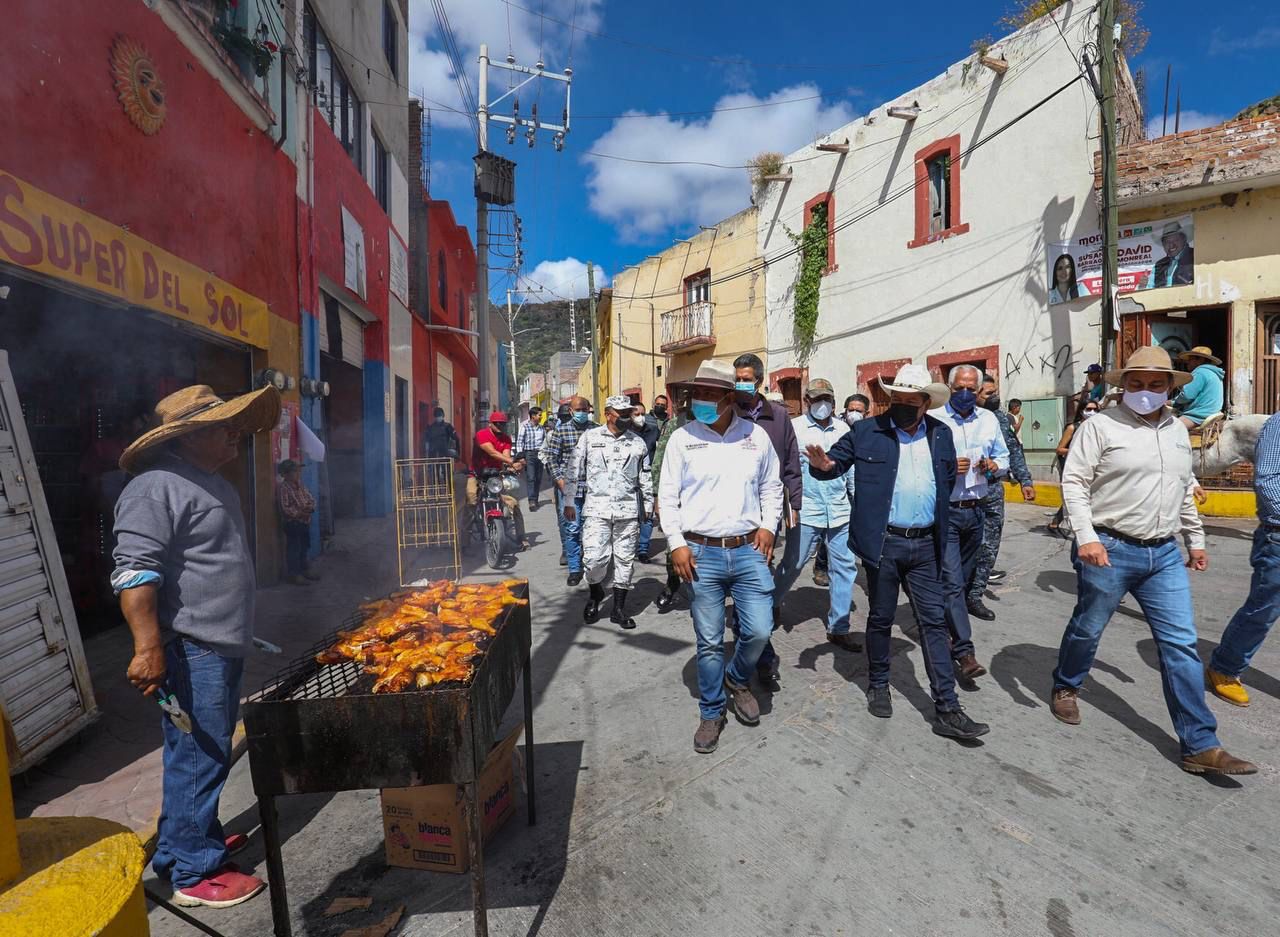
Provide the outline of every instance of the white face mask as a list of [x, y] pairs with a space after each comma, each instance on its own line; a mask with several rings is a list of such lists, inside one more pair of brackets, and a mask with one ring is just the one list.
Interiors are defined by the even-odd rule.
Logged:
[[1082, 418], [1086, 419], [1094, 415], [1098, 411], [1094, 410], [1084, 410], [1082, 413]]
[[633, 424], [638, 427], [643, 427], [645, 423], [645, 417], [642, 415], [634, 415], [632, 419]]
[[833, 412], [833, 403], [826, 401], [818, 401], [810, 405], [809, 412], [813, 419], [820, 421], [830, 418]]
[[861, 420], [866, 416], [862, 411], [846, 411], [845, 418], [846, 422], [851, 425]]
[[1165, 405], [1168, 399], [1167, 392], [1157, 392], [1145, 390], [1139, 391], [1124, 391], [1122, 400], [1131, 410], [1140, 415], [1149, 415]]

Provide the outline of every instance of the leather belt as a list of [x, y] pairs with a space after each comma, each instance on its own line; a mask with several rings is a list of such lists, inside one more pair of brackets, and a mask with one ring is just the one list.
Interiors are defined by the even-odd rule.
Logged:
[[725, 549], [734, 549], [751, 542], [759, 529], [754, 529], [745, 534], [727, 537], [713, 537], [693, 532], [684, 532], [684, 538], [688, 541], [701, 545], [719, 547]]
[[967, 508], [978, 507], [982, 505], [982, 499], [964, 499], [950, 502], [951, 507], [960, 508]]
[[1146, 539], [1136, 538], [1104, 526], [1095, 526], [1095, 531], [1103, 532], [1116, 539], [1134, 546], [1149, 547], [1164, 545], [1174, 540], [1174, 536]]
[[889, 525], [887, 527], [887, 533], [908, 539], [915, 539], [934, 535], [934, 529], [932, 526], [926, 527], [900, 527]]

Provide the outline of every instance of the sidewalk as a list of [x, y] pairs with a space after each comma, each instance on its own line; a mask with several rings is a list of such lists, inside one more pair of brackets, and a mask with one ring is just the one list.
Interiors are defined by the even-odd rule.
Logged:
[[[161, 804], [160, 712], [156, 704], [139, 693], [124, 677], [133, 650], [128, 631], [124, 625], [85, 640], [85, 651], [100, 712], [99, 720], [40, 764], [15, 780], [14, 793], [18, 816], [95, 816], [114, 820], [135, 830], [144, 842], [153, 835]], [[246, 661], [243, 694], [253, 693], [279, 668], [296, 657], [339, 624], [366, 598], [384, 595], [398, 585], [394, 517], [341, 520], [337, 535], [313, 567], [322, 579], [303, 587], [285, 584], [258, 590], [256, 635], [283, 648], [281, 656], [255, 650]]]

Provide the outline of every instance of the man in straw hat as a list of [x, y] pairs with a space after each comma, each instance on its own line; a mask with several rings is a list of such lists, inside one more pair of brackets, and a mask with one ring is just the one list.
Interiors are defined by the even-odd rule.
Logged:
[[1214, 355], [1208, 346], [1196, 346], [1178, 356], [1178, 360], [1186, 365], [1191, 374], [1191, 379], [1172, 402], [1172, 406], [1188, 429], [1194, 429], [1214, 415], [1224, 411], [1224, 385], [1225, 373], [1221, 366], [1223, 361]]
[[584, 621], [592, 624], [599, 619], [599, 607], [605, 596], [604, 583], [611, 559], [613, 563], [613, 603], [610, 620], [626, 630], [635, 628], [635, 620], [627, 616], [626, 607], [642, 520], [652, 514], [652, 491], [648, 445], [634, 430], [631, 399], [624, 395], [608, 396], [605, 407], [606, 425], [585, 431], [579, 439], [567, 472], [566, 489], [577, 490], [580, 480], [586, 491], [580, 505], [566, 504], [562, 510], [566, 519], [580, 523], [584, 564], [590, 594], [583, 613]]
[[893, 713], [889, 683], [892, 628], [901, 584], [908, 586], [919, 622], [921, 652], [936, 710], [933, 731], [940, 736], [968, 740], [987, 734], [990, 726], [972, 720], [961, 708], [955, 691], [956, 679], [946, 620], [947, 587], [945, 583], [950, 497], [956, 474], [956, 452], [949, 428], [925, 412], [949, 400], [950, 389], [933, 381], [925, 366], [904, 365], [892, 382], [879, 379], [891, 402], [888, 414], [859, 421], [827, 453], [817, 444], [806, 445], [810, 472], [816, 479], [837, 479], [856, 464], [853, 511], [850, 527], [850, 546], [865, 563], [870, 603], [865, 637], [869, 666], [868, 710], [874, 717], [889, 718]]
[[[733, 366], [710, 358], [700, 364], [690, 386], [692, 420], [671, 434], [664, 457], [659, 487], [660, 521], [670, 549], [673, 568], [681, 579], [691, 584], [693, 620], [697, 639], [697, 664], [701, 721], [693, 739], [696, 752], [714, 752], [724, 724], [727, 701], [742, 724], [757, 725], [760, 718], [759, 706], [748, 685], [772, 629], [771, 600], [774, 583], [768, 566], [782, 508], [783, 490], [777, 457], [766, 430], [736, 414]], [[732, 661], [724, 665], [725, 599], [731, 595], [738, 615], [739, 633]]]
[[147, 695], [164, 686], [191, 719], [192, 731], [184, 732], [163, 717], [163, 804], [153, 868], [174, 887], [174, 902], [183, 906], [231, 907], [256, 895], [265, 883], [230, 866], [228, 844], [218, 817], [220, 794], [231, 766], [231, 738], [236, 724], [244, 659], [252, 645], [256, 581], [253, 560], [238, 492], [217, 470], [237, 457], [239, 436], [265, 431], [276, 425], [281, 408], [279, 392], [271, 386], [228, 401], [219, 399], [208, 386], [198, 385], [170, 394], [155, 407], [161, 425], [138, 438], [121, 454], [120, 467], [132, 477], [116, 506], [113, 585], [134, 640], [134, 655], [126, 671], [130, 681]]
[[[1102, 633], [1127, 591], [1139, 602], [1156, 642], [1165, 698], [1180, 743], [1183, 769], [1191, 773], [1253, 774], [1257, 767], [1226, 752], [1217, 740], [1215, 718], [1205, 703], [1205, 670], [1197, 651], [1197, 639], [1187, 567], [1201, 572], [1208, 566], [1203, 527], [1195, 504], [1192, 452], [1186, 428], [1166, 407], [1170, 390], [1189, 381], [1191, 376], [1175, 370], [1165, 349], [1144, 346], [1133, 353], [1123, 369], [1108, 372], [1105, 380], [1123, 391], [1120, 405], [1102, 410], [1078, 427], [1067, 457], [1062, 479], [1063, 500], [1076, 537], [1071, 557], [1077, 574], [1077, 602], [1063, 637], [1053, 681], [1051, 712], [1062, 722], [1076, 726], [1081, 720], [1076, 696], [1090, 670]], [[1190, 557], [1184, 562], [1174, 536], [1182, 531]]]

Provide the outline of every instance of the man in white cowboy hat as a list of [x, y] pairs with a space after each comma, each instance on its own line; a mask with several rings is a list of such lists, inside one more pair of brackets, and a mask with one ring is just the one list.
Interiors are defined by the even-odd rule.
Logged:
[[[578, 440], [567, 472], [566, 490], [585, 489], [580, 518], [583, 556], [590, 596], [584, 610], [584, 622], [593, 623], [599, 619], [599, 606], [605, 596], [603, 583], [613, 559], [613, 604], [610, 621], [628, 630], [635, 628], [635, 621], [626, 614], [627, 595], [630, 588], [641, 522], [652, 514], [653, 498], [648, 448], [632, 423], [633, 402], [626, 395], [613, 395], [605, 401], [606, 424], [584, 432]], [[577, 520], [578, 507], [568, 502], [562, 511], [569, 521]]]
[[[734, 367], [712, 358], [700, 364], [694, 378], [684, 385], [691, 391], [691, 420], [671, 434], [664, 456], [659, 486], [659, 516], [677, 576], [691, 585], [693, 621], [697, 640], [697, 667], [701, 719], [694, 737], [694, 749], [702, 754], [714, 751], [725, 722], [724, 710], [730, 702], [739, 721], [756, 726], [761, 712], [748, 684], [772, 629], [773, 578], [768, 567], [784, 497], [777, 456], [766, 430], [736, 414]], [[731, 595], [738, 615], [739, 633], [732, 661], [724, 665], [725, 600]]]
[[887, 719], [893, 714], [889, 684], [892, 628], [901, 585], [908, 586], [919, 623], [921, 653], [935, 706], [934, 733], [966, 741], [988, 733], [990, 726], [972, 720], [961, 708], [955, 691], [956, 677], [946, 622], [945, 563], [950, 496], [956, 475], [956, 451], [948, 426], [925, 412], [949, 399], [948, 387], [934, 382], [925, 366], [904, 365], [892, 382], [879, 379], [891, 402], [888, 413], [859, 421], [826, 452], [817, 444], [806, 445], [810, 473], [817, 479], [837, 479], [856, 464], [853, 511], [849, 528], [852, 551], [864, 560], [869, 594], [866, 645], [869, 666], [868, 709], [873, 716]]
[[[1105, 380], [1123, 391], [1120, 405], [1102, 410], [1077, 428], [1062, 475], [1062, 495], [1075, 536], [1072, 557], [1077, 576], [1077, 601], [1061, 643], [1058, 665], [1054, 672], [1051, 711], [1059, 721], [1076, 726], [1081, 720], [1077, 695], [1090, 670], [1103, 632], [1126, 593], [1132, 594], [1143, 611], [1156, 643], [1165, 699], [1180, 743], [1183, 769], [1191, 773], [1252, 774], [1256, 766], [1225, 752], [1216, 735], [1216, 720], [1206, 704], [1204, 666], [1199, 656], [1188, 569], [1205, 570], [1208, 564], [1203, 526], [1195, 504], [1192, 450], [1186, 428], [1166, 406], [1171, 388], [1185, 384], [1191, 376], [1174, 370], [1167, 351], [1158, 347], [1141, 347], [1134, 352], [1123, 369], [1108, 372]], [[1189, 552], [1185, 564], [1175, 538], [1181, 531]]]
[[281, 409], [279, 393], [273, 386], [224, 402], [206, 385], [180, 389], [156, 404], [160, 425], [137, 439], [121, 454], [120, 467], [132, 476], [116, 505], [113, 586], [134, 639], [134, 655], [126, 672], [131, 682], [147, 695], [163, 687], [175, 697], [192, 722], [191, 732], [180, 731], [167, 717], [163, 719], [163, 803], [153, 868], [173, 885], [175, 903], [185, 906], [229, 907], [255, 896], [265, 883], [230, 866], [228, 850], [241, 844], [225, 836], [218, 817], [220, 794], [231, 766], [231, 738], [236, 724], [244, 660], [252, 646], [256, 581], [253, 558], [239, 496], [218, 470], [237, 457], [239, 436], [265, 431], [276, 425]]
[[1154, 268], [1154, 288], [1194, 283], [1194, 250], [1190, 245], [1180, 222], [1175, 221], [1166, 224], [1162, 230], [1161, 240], [1166, 256], [1157, 261]]
[[1172, 406], [1188, 429], [1194, 429], [1214, 415], [1224, 411], [1224, 387], [1225, 373], [1222, 368], [1222, 360], [1213, 354], [1209, 346], [1196, 346], [1178, 356], [1178, 360], [1186, 365], [1191, 374], [1191, 379], [1172, 402]]

